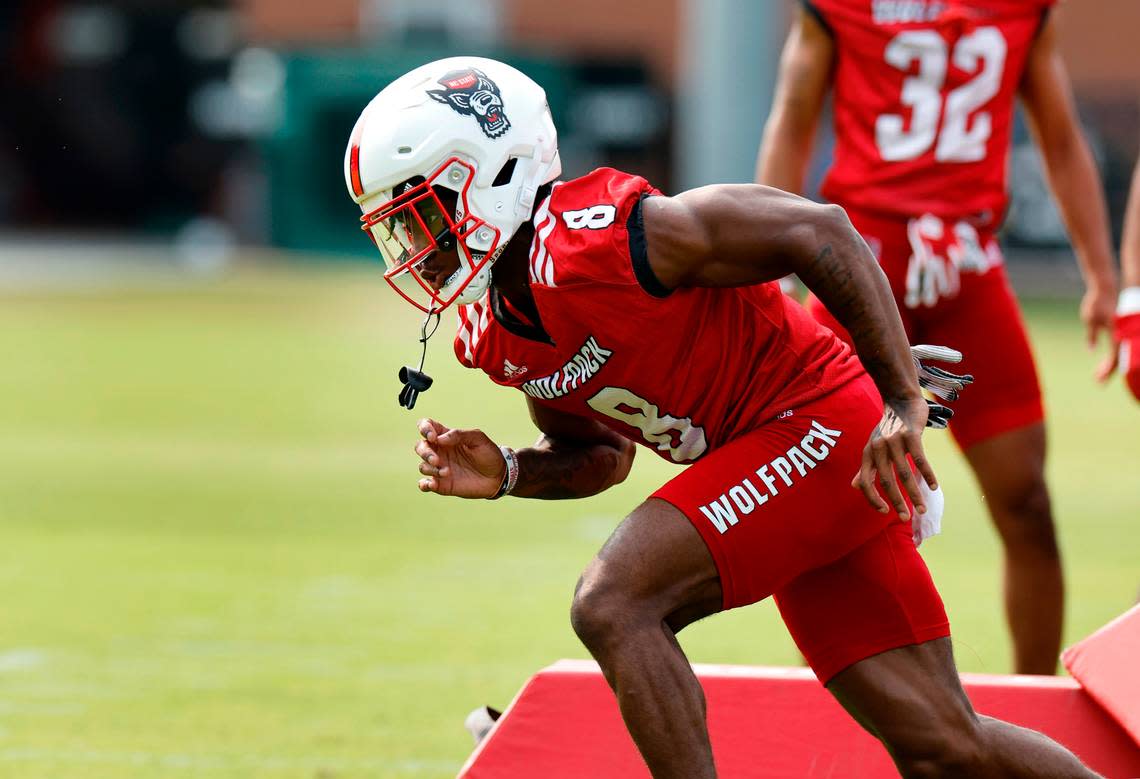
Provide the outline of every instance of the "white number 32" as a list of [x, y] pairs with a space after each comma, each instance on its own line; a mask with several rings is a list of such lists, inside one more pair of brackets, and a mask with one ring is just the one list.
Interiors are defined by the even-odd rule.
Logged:
[[[882, 114], [875, 123], [876, 143], [884, 161], [898, 161], [914, 159], [928, 151], [936, 142], [935, 159], [941, 162], [969, 162], [983, 159], [992, 130], [992, 118], [989, 112], [978, 112], [970, 125], [970, 115], [996, 95], [1000, 88], [1008, 46], [1000, 31], [994, 27], [981, 27], [957, 40], [950, 58], [946, 41], [934, 30], [909, 30], [900, 33], [891, 40], [884, 52], [886, 62], [899, 70], [908, 71], [914, 62], [918, 61], [918, 73], [904, 80], [900, 97], [902, 104], [911, 108], [910, 128], [906, 128], [905, 116], [898, 114]], [[956, 68], [969, 72], [981, 68], [971, 80], [948, 92], [943, 110], [941, 92], [951, 60]], [[941, 133], [938, 128], [940, 113], [943, 119]]]

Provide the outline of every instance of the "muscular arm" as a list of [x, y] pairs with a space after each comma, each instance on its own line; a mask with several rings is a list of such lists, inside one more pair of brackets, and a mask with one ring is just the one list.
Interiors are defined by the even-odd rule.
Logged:
[[542, 433], [534, 445], [517, 451], [520, 472], [513, 496], [546, 499], [580, 498], [596, 494], [623, 481], [629, 473], [635, 454], [635, 444], [595, 421], [554, 410], [527, 398], [531, 418]]
[[1039, 35], [1028, 58], [1020, 90], [1033, 134], [1042, 153], [1049, 185], [1058, 203], [1075, 251], [1087, 289], [1081, 312], [1091, 346], [1101, 329], [1110, 327], [1115, 304], [1116, 282], [1105, 199], [1099, 175], [1089, 148], [1080, 128], [1070, 84], [1057, 47], [1055, 21], [1050, 17]]
[[756, 185], [715, 185], [686, 192], [672, 198], [656, 197], [645, 200], [644, 217], [651, 266], [659, 281], [668, 288], [687, 286], [721, 287], [750, 285], [796, 273], [852, 335], [859, 357], [876, 383], [884, 400], [913, 401], [921, 396], [901, 319], [886, 279], [869, 248], [850, 223], [842, 207], [822, 205], [773, 188]]
[[1138, 163], [1134, 171], [1125, 214], [1120, 256], [1124, 288], [1140, 287], [1140, 163]]
[[[1121, 293], [1118, 306], [1112, 350], [1098, 368], [1096, 378], [1102, 382], [1107, 381], [1120, 367], [1126, 375], [1126, 380], [1134, 395], [1140, 400], [1140, 295], [1140, 162], [1134, 171], [1126, 208], [1120, 254], [1124, 289]], [[1119, 365], [1123, 355], [1127, 355], [1124, 366]]]
[[834, 57], [834, 45], [830, 35], [813, 14], [800, 6], [782, 53], [773, 106], [764, 130], [756, 167], [756, 182], [792, 192], [801, 192], [824, 99], [830, 82]]
[[936, 486], [936, 478], [923, 453], [920, 437], [929, 412], [920, 390], [901, 319], [887, 281], [870, 250], [852, 226], [842, 207], [818, 204], [795, 195], [760, 185], [719, 185], [692, 190], [672, 198], [654, 197], [643, 202], [649, 264], [661, 285], [669, 289], [688, 286], [723, 287], [750, 285], [796, 273], [852, 335], [860, 359], [879, 389], [884, 402], [884, 415], [864, 451], [863, 466], [853, 482], [882, 513], [890, 509], [876, 492], [875, 482], [882, 487], [901, 518], [910, 517], [897, 483], [891, 478], [892, 468], [920, 512], [926, 509], [906, 459], [909, 454], [931, 488]]

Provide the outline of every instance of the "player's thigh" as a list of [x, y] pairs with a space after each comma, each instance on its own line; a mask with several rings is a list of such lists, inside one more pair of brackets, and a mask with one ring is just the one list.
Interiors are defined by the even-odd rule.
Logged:
[[952, 433], [963, 450], [1007, 432], [1039, 422], [1043, 419], [1042, 397], [1034, 357], [1020, 309], [1002, 266], [998, 266], [983, 274], [962, 273], [959, 296], [941, 301], [933, 310], [923, 312], [917, 333], [924, 342], [949, 346], [962, 352], [964, 358], [955, 371], [973, 374], [975, 381], [953, 405], [955, 414], [949, 426]]
[[949, 635], [949, 625], [943, 604], [926, 566], [913, 544], [910, 524], [895, 520], [857, 549], [829, 565], [802, 574], [775, 593], [775, 599], [790, 634], [821, 682], [827, 684], [843, 671], [871, 657], [905, 646], [920, 644]]
[[881, 417], [881, 402], [872, 382], [864, 376], [820, 399], [784, 412], [751, 432], [711, 452], [653, 494], [674, 506], [695, 527], [714, 561], [723, 594], [723, 609], [743, 606], [762, 600], [802, 573], [826, 565], [848, 554], [881, 531], [894, 517], [877, 513], [849, 483], [858, 470], [867, 436]]
[[989, 437], [965, 449], [965, 454], [975, 474], [999, 531], [1006, 540], [1026, 540], [1052, 546], [1056, 543], [1052, 523], [1050, 499], [1045, 476], [1046, 432], [1044, 423], [1040, 421]]
[[957, 734], [971, 733], [976, 721], [976, 715], [959, 679], [954, 662], [950, 637], [944, 637], [913, 645], [896, 648], [865, 659], [837, 674], [827, 685], [828, 690], [863, 727], [882, 740], [896, 752], [915, 754], [937, 754], [945, 743]]
[[622, 521], [583, 573], [575, 594], [575, 609], [627, 610], [649, 619], [660, 620], [680, 611], [697, 619], [719, 610], [722, 596], [716, 566], [703, 540], [688, 518], [672, 505], [660, 499], [649, 498]]
[[1031, 487], [1033, 482], [1043, 479], [1046, 458], [1047, 440], [1045, 425], [1039, 421], [988, 438], [965, 449], [965, 455], [976, 472], [984, 494], [998, 493], [1004, 495]]

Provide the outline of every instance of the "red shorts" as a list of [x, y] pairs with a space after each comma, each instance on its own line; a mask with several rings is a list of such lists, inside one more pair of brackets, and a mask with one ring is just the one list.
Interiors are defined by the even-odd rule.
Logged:
[[[907, 221], [848, 211], [851, 220], [878, 257], [891, 286], [910, 341], [948, 346], [963, 352], [963, 362], [955, 366], [941, 366], [957, 372], [974, 374], [975, 382], [951, 405], [955, 412], [949, 428], [960, 446], [964, 449], [1005, 432], [1041, 421], [1044, 417], [1041, 391], [1032, 352], [1018, 305], [1007, 278], [1001, 253], [990, 231], [975, 231], [968, 240], [977, 239], [978, 261], [967, 260], [943, 272], [950, 244], [956, 244], [954, 223], [944, 222], [942, 239], [930, 240], [908, 233]], [[943, 283], [925, 284], [913, 262], [915, 239], [932, 249], [929, 259], [943, 279], [953, 277]], [[809, 302], [809, 309], [816, 319], [851, 344], [850, 336], [814, 296]]]
[[684, 512], [701, 535], [715, 560], [722, 588], [724, 609], [755, 603], [773, 594], [791, 635], [822, 683], [852, 664], [883, 651], [950, 635], [944, 607], [911, 537], [910, 524], [875, 511], [850, 483], [858, 470], [866, 439], [881, 417], [882, 406], [872, 381], [865, 375], [829, 395], [788, 411], [757, 429], [703, 457], [653, 494]]

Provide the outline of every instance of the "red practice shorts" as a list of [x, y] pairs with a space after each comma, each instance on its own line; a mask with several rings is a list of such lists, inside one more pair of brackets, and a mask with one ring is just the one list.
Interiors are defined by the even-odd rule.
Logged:
[[[1041, 421], [1044, 415], [1040, 385], [1022, 317], [1006, 275], [1002, 255], [990, 231], [967, 231], [966, 241], [960, 243], [955, 234], [961, 228], [950, 220], [935, 226], [943, 235], [936, 240], [924, 236], [906, 221], [849, 211], [850, 219], [878, 257], [891, 286], [911, 344], [941, 344], [961, 351], [965, 359], [956, 366], [944, 366], [955, 372], [974, 374], [975, 381], [952, 405], [955, 413], [949, 428], [962, 449], [1009, 431]], [[813, 316], [851, 344], [850, 336], [814, 296], [808, 303]], [[920, 270], [913, 259], [915, 241], [922, 241], [928, 264]], [[951, 250], [967, 258], [956, 267], [946, 266]], [[929, 283], [932, 273], [938, 273], [942, 283]], [[966, 243], [974, 244], [975, 251], [969, 252]]]
[[865, 375], [825, 397], [783, 412], [770, 422], [703, 457], [653, 494], [684, 512], [704, 540], [718, 568], [725, 609], [751, 604], [773, 595], [792, 637], [822, 683], [856, 662], [885, 651], [950, 635], [944, 606], [913, 543], [910, 524], [877, 512], [850, 483], [859, 468], [864, 445], [883, 410], [875, 385]]

